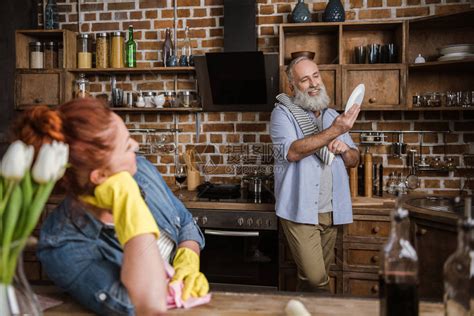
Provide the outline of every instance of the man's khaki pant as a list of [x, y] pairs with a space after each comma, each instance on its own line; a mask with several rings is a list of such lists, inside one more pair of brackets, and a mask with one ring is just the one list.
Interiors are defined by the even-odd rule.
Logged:
[[284, 219], [280, 219], [282, 227], [298, 269], [298, 277], [297, 290], [302, 291], [329, 291], [329, 266], [334, 260], [334, 249], [336, 241], [337, 229], [332, 224], [332, 212], [319, 214], [319, 224], [315, 225], [295, 223]]

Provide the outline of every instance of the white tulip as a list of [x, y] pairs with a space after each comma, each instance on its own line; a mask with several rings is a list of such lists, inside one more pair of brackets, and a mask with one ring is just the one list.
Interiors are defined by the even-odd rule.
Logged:
[[34, 149], [32, 145], [27, 145], [21, 141], [17, 140], [10, 145], [2, 160], [0, 168], [1, 168], [0, 174], [5, 178], [10, 180], [19, 181], [22, 179], [26, 171], [30, 169], [32, 162], [34, 154]]
[[41, 147], [39, 152], [35, 163], [32, 170], [32, 175], [34, 180], [38, 183], [47, 183], [51, 181], [56, 181], [61, 178], [64, 174], [68, 159], [68, 145], [66, 144], [54, 141], [52, 144], [45, 144]]

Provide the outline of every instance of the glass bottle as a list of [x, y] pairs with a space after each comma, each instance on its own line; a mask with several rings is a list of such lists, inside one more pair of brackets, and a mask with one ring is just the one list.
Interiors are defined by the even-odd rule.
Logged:
[[468, 316], [474, 314], [474, 214], [472, 214], [472, 201], [470, 197], [465, 199], [465, 207], [464, 205], [465, 216], [465, 220], [460, 220], [458, 228], [458, 245], [456, 250], [446, 261], [444, 267], [444, 307], [446, 316]]
[[397, 188], [397, 182], [395, 176], [396, 175], [392, 172], [390, 175], [387, 185], [387, 190], [389, 194], [396, 194]]
[[171, 56], [173, 55], [173, 44], [171, 38], [171, 32], [169, 28], [167, 28], [166, 31], [165, 40], [163, 44], [162, 49], [163, 66], [167, 67], [170, 63]]
[[185, 32], [185, 37], [183, 45], [181, 49], [181, 54], [179, 62], [179, 65], [184, 67], [190, 65], [190, 61], [192, 54], [192, 48], [191, 43], [189, 37], [189, 27], [186, 27]]
[[59, 28], [58, 19], [58, 9], [57, 5], [56, 0], [48, 0], [47, 4], [45, 8], [44, 17], [44, 29], [57, 29]]
[[418, 287], [418, 259], [416, 251], [410, 243], [409, 238], [410, 230], [408, 216], [408, 211], [402, 208], [398, 202], [395, 210], [392, 214], [392, 223], [390, 236], [382, 251], [383, 251], [379, 281], [380, 281], [380, 316], [396, 316], [400, 315], [407, 316], [418, 315], [418, 307], [419, 303], [417, 285]]
[[125, 46], [126, 54], [126, 59], [125, 63], [126, 67], [131, 68], [137, 67], [136, 66], [136, 57], [137, 45], [133, 38], [133, 26], [129, 24], [128, 31], [128, 39]]

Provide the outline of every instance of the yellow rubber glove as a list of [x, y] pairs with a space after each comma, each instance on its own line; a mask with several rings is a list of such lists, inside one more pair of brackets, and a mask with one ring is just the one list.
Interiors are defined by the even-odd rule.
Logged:
[[122, 246], [130, 239], [141, 234], [152, 233], [159, 237], [159, 232], [157, 224], [144, 200], [141, 195], [138, 185], [129, 172], [124, 171], [113, 175], [104, 182], [96, 187], [94, 191], [94, 196], [85, 196], [81, 197], [82, 200], [98, 207], [112, 210], [117, 237]]
[[209, 292], [209, 284], [204, 274], [199, 271], [199, 257], [197, 253], [190, 249], [185, 247], [178, 248], [176, 255], [173, 261], [173, 266], [175, 270], [175, 274], [171, 282], [180, 281], [184, 281], [184, 286], [182, 294], [182, 298], [185, 302], [190, 296], [197, 297], [201, 297], [205, 295]]

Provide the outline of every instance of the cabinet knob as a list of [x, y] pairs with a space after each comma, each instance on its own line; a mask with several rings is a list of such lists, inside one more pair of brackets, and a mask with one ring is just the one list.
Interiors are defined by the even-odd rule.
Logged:
[[378, 101], [377, 100], [375, 97], [371, 97], [373, 98], [369, 98], [369, 103], [373, 103], [372, 104]]
[[371, 292], [374, 293], [374, 294], [379, 292], [379, 286], [377, 285], [373, 285], [371, 288]]
[[35, 97], [34, 102], [38, 104], [43, 102], [43, 99], [41, 98], [36, 98]]
[[237, 219], [237, 222], [239, 226], [242, 226], [244, 223], [244, 219], [241, 217]]
[[206, 224], [208, 220], [206, 216], [203, 216], [201, 220], [203, 225], [205, 225]]
[[427, 233], [427, 229], [421, 228], [419, 229], [418, 229], [416, 233], [418, 236], [422, 236], [426, 234]]
[[373, 234], [377, 234], [380, 230], [380, 227], [376, 226], [374, 228], [373, 226], [372, 232]]
[[193, 216], [194, 223], [197, 224], [198, 224], [199, 218], [198, 216], [194, 217]]
[[379, 261], [379, 256], [377, 255], [375, 255], [371, 257], [371, 262], [376, 263], [380, 262]]

